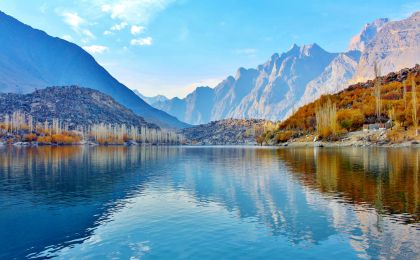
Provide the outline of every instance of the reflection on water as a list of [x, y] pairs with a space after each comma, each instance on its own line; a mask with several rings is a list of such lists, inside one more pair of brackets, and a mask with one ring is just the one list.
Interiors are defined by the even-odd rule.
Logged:
[[345, 257], [378, 258], [383, 257], [418, 258], [420, 254], [419, 163], [420, 151], [411, 149], [371, 149], [359, 148], [325, 149], [302, 148], [298, 149], [275, 149], [232, 147], [41, 147], [37, 148], [0, 148], [0, 258], [46, 258], [57, 256], [64, 258], [96, 257], [111, 258], [217, 258], [221, 256], [228, 258], [268, 258], [308, 258]]

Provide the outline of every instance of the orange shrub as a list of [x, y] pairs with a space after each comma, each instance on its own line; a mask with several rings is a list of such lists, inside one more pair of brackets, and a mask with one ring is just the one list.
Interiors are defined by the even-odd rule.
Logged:
[[32, 142], [36, 140], [37, 138], [36, 134], [30, 133], [31, 134], [24, 135], [24, 140], [28, 142]]
[[37, 142], [40, 144], [50, 144], [52, 140], [51, 136], [40, 136], [37, 138]]
[[71, 134], [73, 135], [62, 133], [64, 134], [56, 134], [52, 135], [51, 140], [52, 143], [59, 144], [74, 144], [80, 142], [80, 137], [76, 136], [78, 135]]

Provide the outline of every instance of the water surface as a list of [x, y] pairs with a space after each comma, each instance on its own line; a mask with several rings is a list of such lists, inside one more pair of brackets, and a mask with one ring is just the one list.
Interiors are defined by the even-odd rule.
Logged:
[[420, 150], [411, 149], [349, 148], [334, 149], [318, 148], [279, 149], [244, 147], [40, 147], [36, 148], [0, 148], [0, 259], [26, 258], [97, 259], [180, 259], [323, 259], [337, 257], [341, 259], [374, 258], [418, 259], [420, 255], [420, 179], [419, 168]]

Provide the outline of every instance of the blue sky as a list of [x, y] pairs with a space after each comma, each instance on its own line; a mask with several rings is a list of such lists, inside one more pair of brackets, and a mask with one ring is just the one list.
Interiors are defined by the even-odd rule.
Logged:
[[337, 52], [345, 50], [351, 37], [357, 33], [364, 24], [378, 18], [387, 17], [395, 20], [407, 17], [411, 13], [420, 9], [420, 1], [382, 0], [354, 0], [350, 1], [334, 0], [296, 0], [292, 1], [274, 0], [80, 0], [0, 0], [0, 10], [34, 27], [45, 31], [51, 35], [63, 38], [82, 46], [87, 50], [115, 77], [130, 88], [137, 89], [145, 95], [163, 94], [169, 97], [178, 96], [182, 97], [199, 85], [208, 85], [213, 86], [229, 75], [234, 75], [238, 67], [254, 67], [266, 61], [273, 53], [286, 51], [293, 43], [302, 44], [316, 43], [328, 51]]

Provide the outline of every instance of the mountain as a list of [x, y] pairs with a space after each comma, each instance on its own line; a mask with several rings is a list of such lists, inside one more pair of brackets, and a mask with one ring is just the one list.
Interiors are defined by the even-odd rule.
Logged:
[[420, 11], [401, 21], [391, 21], [385, 18], [379, 19], [365, 25], [357, 35], [350, 40], [348, 51], [340, 53], [329, 53], [316, 44], [305, 45], [300, 47], [295, 45], [288, 51], [280, 55], [275, 54], [265, 63], [254, 69], [248, 69], [240, 68], [234, 77], [230, 76], [220, 83], [214, 89], [206, 88], [206, 92], [202, 93], [203, 87], [199, 87], [184, 99], [175, 98], [170, 100], [155, 103], [154, 106], [167, 112], [188, 123], [199, 124], [229, 118], [256, 118], [272, 120], [278, 120], [283, 119], [290, 115], [298, 108], [314, 100], [324, 94], [336, 93], [347, 87], [349, 83], [368, 80], [373, 78], [373, 65], [376, 60], [384, 73], [414, 66], [420, 59]]
[[399, 70], [406, 67], [411, 67], [420, 61], [420, 12], [416, 12], [408, 18], [400, 21], [394, 21], [388, 22], [381, 26], [380, 29], [372, 39], [368, 42], [362, 55], [353, 79], [353, 82], [358, 82], [373, 78], [373, 67], [375, 62], [377, 62], [381, 70], [382, 75], [390, 72]]
[[117, 101], [130, 109], [147, 120], [163, 127], [178, 128], [186, 127], [187, 125], [164, 112], [150, 106], [129, 89], [118, 81], [96, 62], [94, 58], [80, 47], [74, 44], [58, 38], [51, 37], [42, 31], [34, 29], [5, 14], [0, 11], [0, 92], [28, 93], [40, 88], [51, 86], [77, 85], [98, 90], [113, 97]]
[[388, 18], [380, 18], [370, 23], [366, 24], [358, 34], [351, 39], [348, 50], [357, 50], [362, 52], [366, 50], [366, 46], [375, 38], [378, 32], [384, 25], [390, 21]]
[[170, 100], [155, 103], [154, 106], [164, 111], [170, 111], [171, 114], [178, 118], [183, 118], [182, 120], [188, 121], [191, 124], [199, 124], [210, 121], [212, 111], [214, 96], [215, 94], [213, 89], [209, 87], [197, 87], [193, 92], [188, 95], [183, 99], [180, 99], [176, 97]]
[[74, 129], [78, 126], [87, 126], [100, 123], [111, 124], [125, 124], [128, 126], [145, 126], [149, 128], [157, 128], [157, 126], [146, 122], [143, 118], [137, 115], [117, 102], [111, 97], [96, 90], [74, 86], [67, 86], [63, 87], [50, 87], [38, 90], [28, 94], [0, 93], [0, 105], [1, 117], [7, 114], [11, 115], [14, 111], [21, 111], [28, 115], [32, 115], [35, 121], [44, 123], [47, 119], [50, 123], [53, 118], [59, 119], [62, 122], [68, 124], [70, 129]]
[[226, 118], [261, 118], [273, 120], [281, 118], [300, 99], [304, 92], [302, 85], [308, 84], [311, 80], [320, 75], [337, 54], [327, 52], [316, 44], [300, 46], [293, 45], [291, 49], [285, 53], [272, 55], [270, 60], [254, 69], [239, 68], [234, 78], [230, 76], [220, 83], [213, 89], [206, 87], [198, 88], [184, 99], [176, 98], [155, 104], [156, 107], [176, 116], [187, 123], [198, 124]]
[[152, 106], [156, 103], [161, 102], [167, 101], [168, 99], [168, 98], [162, 95], [157, 95], [152, 97], [148, 97], [141, 94], [138, 90], [134, 89], [132, 91], [138, 96], [142, 99], [147, 103]]
[[[334, 58], [331, 62], [324, 70], [320, 75], [311, 81], [306, 85], [304, 94], [299, 101], [294, 107], [297, 108], [314, 100], [322, 95], [327, 94], [334, 93], [340, 90], [347, 85], [348, 81], [352, 78], [356, 70], [360, 56], [360, 51], [354, 50], [345, 53], [341, 53]], [[288, 111], [290, 112], [286, 115], [290, 115], [293, 111]]]

